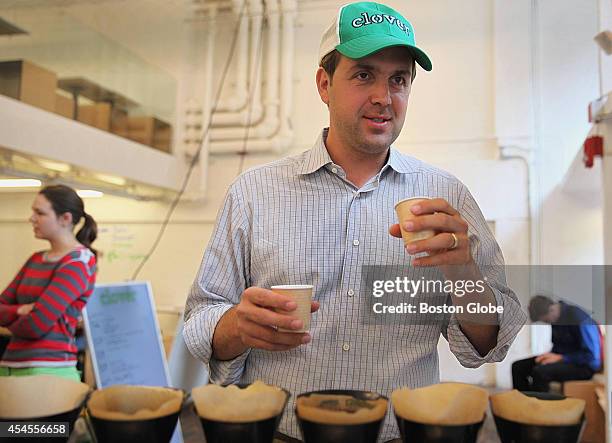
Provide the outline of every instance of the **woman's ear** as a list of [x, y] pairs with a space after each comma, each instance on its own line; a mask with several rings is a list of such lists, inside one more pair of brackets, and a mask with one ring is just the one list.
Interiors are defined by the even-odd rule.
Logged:
[[71, 213], [69, 212], [65, 212], [59, 216], [59, 220], [61, 225], [67, 227], [72, 227], [73, 223], [73, 218]]

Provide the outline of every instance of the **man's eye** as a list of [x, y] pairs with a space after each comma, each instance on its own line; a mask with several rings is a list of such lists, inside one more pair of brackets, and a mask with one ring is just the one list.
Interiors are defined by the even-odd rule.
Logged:
[[393, 78], [393, 82], [397, 85], [402, 85], [400, 86], [406, 85], [406, 79], [402, 76], [396, 76], [394, 77]]
[[356, 77], [360, 80], [367, 80], [369, 78], [369, 74], [365, 72], [361, 72], [356, 75]]

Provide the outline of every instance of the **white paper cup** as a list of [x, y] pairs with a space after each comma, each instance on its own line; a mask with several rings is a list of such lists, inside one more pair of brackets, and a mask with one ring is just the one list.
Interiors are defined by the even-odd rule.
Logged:
[[311, 303], [313, 292], [313, 285], [279, 285], [270, 287], [272, 291], [281, 294], [289, 296], [297, 303], [297, 308], [293, 311], [288, 312], [281, 310], [276, 311], [293, 316], [303, 321], [303, 328], [296, 330], [290, 330], [279, 327], [278, 330], [284, 332], [304, 333], [310, 330], [311, 307]]
[[432, 237], [436, 234], [433, 230], [411, 231], [405, 231], [402, 225], [406, 222], [417, 217], [411, 212], [410, 208], [414, 205], [425, 200], [429, 200], [429, 197], [412, 197], [400, 201], [396, 203], [395, 208], [403, 240], [405, 245], [413, 241], [424, 240]]

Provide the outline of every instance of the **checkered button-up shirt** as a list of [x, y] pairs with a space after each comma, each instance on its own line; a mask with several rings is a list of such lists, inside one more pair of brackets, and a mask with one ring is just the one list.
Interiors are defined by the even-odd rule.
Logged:
[[[506, 285], [501, 251], [489, 230], [483, 215], [465, 185], [452, 175], [391, 149], [386, 163], [380, 172], [359, 189], [346, 179], [345, 171], [331, 160], [324, 143], [327, 133], [325, 129], [311, 150], [244, 172], [230, 187], [186, 304], [184, 338], [192, 354], [208, 365], [212, 382], [225, 384], [261, 380], [287, 389], [293, 394], [278, 430], [299, 439], [299, 429], [293, 412], [295, 397], [302, 392], [324, 389], [357, 389], [373, 391], [389, 396], [392, 390], [400, 386], [421, 387], [439, 382], [437, 344], [441, 334], [448, 340], [451, 350], [463, 366], [476, 368], [484, 363], [501, 361], [526, 319], [514, 293]], [[496, 347], [484, 356], [480, 355], [463, 333], [454, 315], [448, 315], [443, 321], [409, 325], [395, 320], [391, 326], [363, 321], [364, 298], [369, 296], [362, 280], [364, 265], [377, 265], [410, 267], [411, 258], [405, 251], [401, 240], [388, 235], [388, 227], [397, 221], [393, 204], [412, 195], [445, 198], [468, 223], [472, 255], [486, 277], [498, 305], [503, 307]], [[230, 361], [219, 361], [213, 358], [212, 339], [216, 325], [226, 311], [240, 302], [242, 291], [251, 286], [268, 288], [280, 284], [314, 284], [314, 299], [320, 302], [320, 310], [311, 317], [312, 342], [289, 351], [279, 352], [251, 349]], [[381, 433], [382, 441], [400, 436], [390, 408]]]

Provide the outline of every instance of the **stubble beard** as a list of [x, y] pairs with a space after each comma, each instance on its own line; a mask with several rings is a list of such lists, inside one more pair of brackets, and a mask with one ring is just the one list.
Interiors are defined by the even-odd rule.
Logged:
[[349, 147], [352, 151], [367, 155], [374, 155], [386, 153], [391, 144], [396, 140], [399, 134], [399, 128], [393, 127], [391, 131], [378, 134], [366, 132], [359, 122], [347, 124], [346, 122], [339, 122], [337, 126], [347, 147]]

